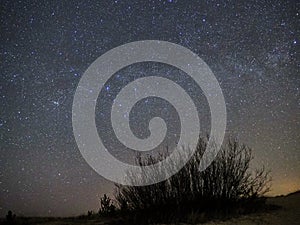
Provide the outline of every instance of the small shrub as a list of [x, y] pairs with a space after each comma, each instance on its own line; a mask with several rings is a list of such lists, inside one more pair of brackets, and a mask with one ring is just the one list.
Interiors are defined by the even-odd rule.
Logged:
[[112, 202], [111, 198], [109, 198], [105, 193], [100, 199], [100, 207], [99, 214], [104, 215], [112, 215], [115, 211], [116, 208]]
[[93, 213], [93, 211], [88, 211], [87, 215], [88, 217], [92, 217]]
[[7, 224], [11, 225], [16, 223], [16, 215], [11, 212], [13, 211], [9, 210], [6, 216], [6, 224]]

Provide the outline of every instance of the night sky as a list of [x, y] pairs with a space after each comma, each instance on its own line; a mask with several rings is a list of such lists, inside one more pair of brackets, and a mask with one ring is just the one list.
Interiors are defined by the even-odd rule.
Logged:
[[[219, 82], [225, 98], [228, 119], [226, 135], [236, 137], [242, 142], [253, 148], [254, 157], [253, 166], [258, 167], [264, 166], [271, 170], [273, 179], [271, 195], [284, 194], [300, 189], [300, 110], [299, 39], [300, 35], [299, 6], [295, 1], [280, 0], [270, 1], [181, 1], [177, 0], [137, 1], [83, 1], [79, 2], [67, 1], [1, 1], [0, 66], [1, 70], [0, 89], [1, 108], [0, 115], [0, 217], [10, 209], [19, 215], [34, 216], [65, 216], [76, 215], [99, 208], [98, 196], [104, 193], [113, 193], [113, 183], [100, 176], [85, 162], [75, 142], [72, 129], [72, 107], [73, 97], [80, 78], [92, 62], [109, 50], [120, 45], [139, 40], [163, 40], [182, 45], [199, 55], [211, 68]], [[158, 71], [172, 78], [186, 89], [201, 109], [200, 118], [203, 135], [209, 128], [209, 111], [206, 100], [200, 90], [196, 90], [183, 72], [172, 67], [155, 63], [140, 63], [126, 68], [116, 73], [101, 92], [102, 96], [97, 100], [96, 119], [98, 131], [102, 137], [111, 136], [111, 132], [106, 132], [106, 111], [103, 107], [122, 87], [135, 79]], [[138, 115], [152, 115], [151, 108], [156, 108], [155, 104], [161, 105], [163, 112], [159, 111], [172, 125], [172, 120], [178, 120], [171, 106], [165, 102], [149, 99], [149, 105], [143, 103], [132, 110], [143, 109], [143, 114], [136, 113], [134, 131], [137, 135], [145, 129], [138, 126], [144, 125]], [[119, 149], [117, 141], [112, 148], [112, 154], [126, 162], [128, 155]], [[178, 127], [170, 125], [171, 131], [177, 131]]]

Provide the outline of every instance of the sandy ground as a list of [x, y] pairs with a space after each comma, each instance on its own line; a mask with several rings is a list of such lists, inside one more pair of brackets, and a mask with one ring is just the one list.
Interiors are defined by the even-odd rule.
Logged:
[[261, 213], [244, 216], [226, 221], [222, 221], [218, 222], [218, 221], [213, 222], [205, 223], [205, 225], [300, 225], [300, 193], [292, 194], [288, 196], [284, 197], [277, 197], [268, 199], [268, 203], [280, 206], [283, 208], [276, 210], [266, 213]]

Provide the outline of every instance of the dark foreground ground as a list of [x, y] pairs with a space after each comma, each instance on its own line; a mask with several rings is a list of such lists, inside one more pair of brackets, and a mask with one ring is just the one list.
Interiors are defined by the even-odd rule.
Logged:
[[248, 215], [243, 216], [229, 220], [225, 221], [214, 221], [204, 224], [207, 225], [300, 225], [300, 192], [296, 192], [298, 193], [291, 194], [287, 196], [270, 198], [269, 198], [266, 203], [276, 205], [281, 207], [279, 209], [273, 210], [263, 213], [259, 213]]
[[[206, 225], [300, 225], [300, 191], [286, 196], [269, 198], [267, 200], [267, 204], [276, 205], [276, 209], [267, 211], [267, 212], [251, 214], [238, 217], [223, 221], [213, 221], [203, 224]], [[113, 221], [112, 219], [98, 218], [92, 219], [76, 217], [77, 218], [18, 218], [18, 224], [51, 225], [82, 225], [98, 225], [107, 224]], [[198, 224], [192, 221], [199, 221], [203, 215], [194, 213], [190, 217], [190, 224]], [[2, 219], [1, 224], [5, 224]], [[179, 225], [187, 225], [182, 223]]]

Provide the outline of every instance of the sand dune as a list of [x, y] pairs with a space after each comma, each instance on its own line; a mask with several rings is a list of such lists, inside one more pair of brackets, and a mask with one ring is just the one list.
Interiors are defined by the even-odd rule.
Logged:
[[281, 209], [275, 210], [265, 213], [260, 213], [243, 216], [226, 221], [217, 221], [206, 223], [204, 225], [300, 225], [300, 191], [286, 196], [270, 198], [267, 201], [268, 204], [273, 204], [281, 207]]

